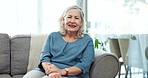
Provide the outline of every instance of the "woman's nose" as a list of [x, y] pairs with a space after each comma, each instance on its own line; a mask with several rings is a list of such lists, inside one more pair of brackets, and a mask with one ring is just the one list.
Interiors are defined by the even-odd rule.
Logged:
[[71, 22], [75, 22], [75, 19], [73, 18], [69, 21]]

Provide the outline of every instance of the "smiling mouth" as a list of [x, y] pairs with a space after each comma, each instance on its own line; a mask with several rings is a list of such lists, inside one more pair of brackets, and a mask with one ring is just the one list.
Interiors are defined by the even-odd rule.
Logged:
[[73, 28], [77, 27], [74, 25], [68, 25], [69, 27]]

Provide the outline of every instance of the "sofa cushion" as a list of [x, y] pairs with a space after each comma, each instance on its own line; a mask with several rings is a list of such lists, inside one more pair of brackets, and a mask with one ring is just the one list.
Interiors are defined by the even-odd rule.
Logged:
[[13, 78], [8, 74], [0, 74], [0, 78]]
[[24, 75], [15, 75], [11, 78], [23, 78]]
[[[0, 37], [0, 72], [1, 74], [6, 73], [4, 74], [10, 73], [10, 39], [8, 35], [9, 34], [2, 34], [1, 32]], [[1, 78], [1, 75], [0, 77]]]
[[27, 72], [27, 68], [29, 55], [30, 44], [29, 46], [30, 42], [30, 36], [28, 35], [17, 35], [11, 38], [11, 74], [12, 76], [15, 75], [19, 75], [24, 74]]

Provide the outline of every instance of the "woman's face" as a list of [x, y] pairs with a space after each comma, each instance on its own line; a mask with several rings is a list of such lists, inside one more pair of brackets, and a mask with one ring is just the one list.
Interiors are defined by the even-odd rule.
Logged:
[[64, 18], [65, 29], [70, 32], [77, 32], [80, 28], [82, 25], [82, 19], [81, 19], [79, 10], [75, 9], [72, 9], [68, 11], [66, 16]]

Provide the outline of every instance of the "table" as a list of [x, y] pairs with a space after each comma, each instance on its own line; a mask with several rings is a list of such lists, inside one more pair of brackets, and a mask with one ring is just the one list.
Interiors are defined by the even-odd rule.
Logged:
[[148, 62], [145, 56], [145, 50], [147, 46], [148, 48], [148, 34], [136, 34], [134, 35], [136, 39], [137, 40], [134, 40], [130, 38], [129, 45], [129, 47], [127, 51], [127, 55], [126, 55], [128, 58], [128, 65], [132, 67], [137, 67], [143, 69], [143, 71], [148, 71]]

